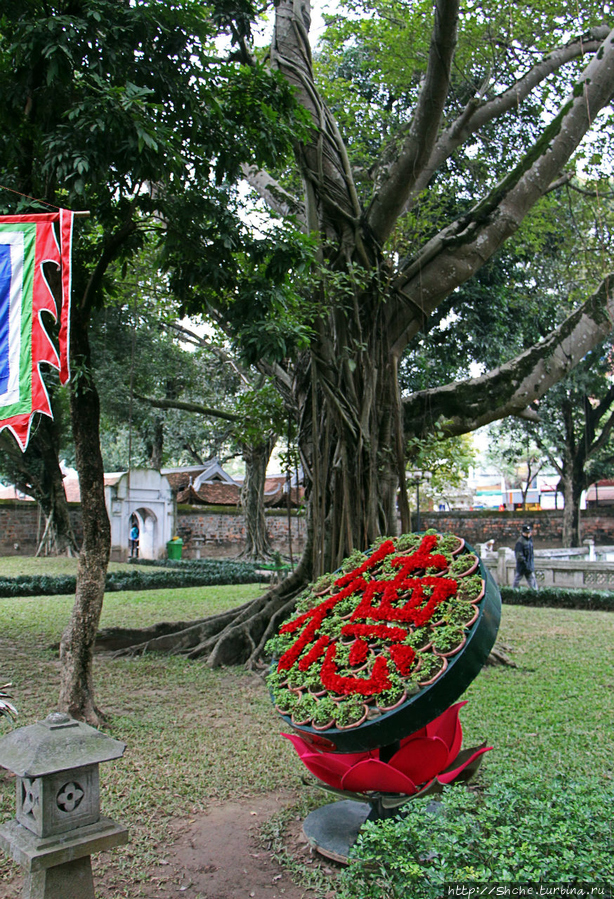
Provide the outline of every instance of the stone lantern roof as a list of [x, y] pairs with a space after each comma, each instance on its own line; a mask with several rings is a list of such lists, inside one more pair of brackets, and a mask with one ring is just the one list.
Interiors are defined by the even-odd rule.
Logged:
[[5, 736], [0, 742], [0, 765], [20, 777], [35, 778], [79, 767], [101, 763], [122, 757], [126, 745], [82, 722], [78, 722], [63, 713], [53, 712], [43, 721], [21, 728]]

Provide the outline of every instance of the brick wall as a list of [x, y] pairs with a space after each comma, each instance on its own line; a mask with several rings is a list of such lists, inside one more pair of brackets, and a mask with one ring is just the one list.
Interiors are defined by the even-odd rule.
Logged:
[[[176, 533], [184, 540], [184, 558], [192, 558], [198, 553], [203, 557], [225, 550], [238, 553], [244, 544], [246, 531], [244, 517], [237, 509], [231, 508], [222, 510], [193, 506], [179, 506], [177, 512]], [[288, 517], [286, 511], [268, 510], [265, 512], [267, 531], [273, 547], [285, 555], [289, 554]], [[291, 515], [292, 550], [294, 554], [300, 554], [304, 545], [306, 532], [304, 516]]]
[[[30, 501], [2, 500], [0, 504], [0, 555], [34, 555], [44, 532], [45, 520], [36, 503]], [[72, 524], [77, 540], [81, 540], [81, 516], [79, 504], [70, 504], [70, 512]]]
[[[512, 547], [517, 539], [523, 525], [530, 521], [533, 528], [533, 543], [538, 548], [551, 548], [562, 547], [562, 511], [513, 512], [481, 511], [471, 512], [462, 511], [442, 512], [421, 512], [422, 527], [457, 533], [473, 545], [491, 540], [495, 540], [495, 549], [504, 546]], [[597, 545], [614, 545], [614, 507], [601, 510], [589, 510], [581, 513], [581, 527], [582, 539], [592, 538]]]
[[[537, 548], [562, 547], [562, 511], [546, 511], [521, 513], [480, 511], [471, 512], [421, 512], [422, 527], [457, 533], [474, 545], [491, 540], [495, 540], [495, 550], [501, 546], [513, 546], [524, 523], [529, 519], [534, 529], [534, 543]], [[245, 539], [245, 526], [243, 517], [238, 510], [180, 506], [177, 515], [176, 531], [185, 541], [185, 558], [195, 557], [197, 549], [201, 556], [239, 553]], [[34, 555], [44, 528], [44, 522], [35, 503], [24, 501], [0, 500], [0, 555]], [[597, 545], [614, 545], [614, 508], [582, 512], [582, 538], [593, 538]], [[284, 554], [288, 554], [288, 515], [282, 510], [267, 510], [266, 516], [268, 533], [275, 548]], [[305, 517], [292, 515], [293, 553], [298, 554], [302, 549], [305, 538]], [[78, 540], [81, 534], [80, 511], [78, 504], [71, 504], [71, 517]]]

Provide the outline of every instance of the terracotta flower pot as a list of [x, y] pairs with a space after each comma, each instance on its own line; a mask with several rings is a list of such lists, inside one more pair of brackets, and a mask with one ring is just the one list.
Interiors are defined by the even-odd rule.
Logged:
[[447, 658], [441, 656], [437, 656], [442, 660], [443, 664], [441, 668], [433, 675], [429, 679], [423, 680], [419, 680], [418, 682], [421, 687], [429, 686], [435, 682], [445, 671], [447, 668], [448, 663]]
[[322, 724], [317, 724], [313, 720], [311, 725], [314, 731], [324, 731], [333, 727], [335, 723], [334, 718], [331, 717], [326, 723]]
[[380, 702], [376, 702], [377, 708], [382, 712], [387, 712], [397, 708], [403, 704], [407, 698], [407, 694], [405, 690], [399, 699], [394, 703], [390, 705], [385, 705]]
[[368, 713], [368, 708], [366, 704], [364, 704], [364, 712], [360, 719], [350, 724], [344, 725], [337, 723], [336, 724], [337, 729], [344, 731], [353, 729], [359, 727], [366, 721]]
[[461, 572], [455, 571], [450, 568], [448, 575], [456, 579], [469, 576], [475, 573], [479, 565], [479, 559], [474, 553], [468, 554], [467, 563], [467, 568], [460, 571]]
[[454, 647], [449, 650], [445, 651], [440, 651], [433, 647], [433, 653], [441, 658], [448, 658], [453, 656], [457, 654], [464, 646], [466, 642], [466, 635], [463, 634], [461, 641]]
[[295, 717], [292, 713], [291, 716], [291, 720], [294, 725], [299, 726], [309, 726], [311, 723], [311, 717], [303, 717], [299, 716]]

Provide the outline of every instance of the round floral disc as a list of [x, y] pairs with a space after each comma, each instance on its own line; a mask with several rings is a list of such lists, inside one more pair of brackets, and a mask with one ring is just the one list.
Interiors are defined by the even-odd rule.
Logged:
[[317, 745], [342, 752], [357, 752], [392, 744], [435, 719], [460, 697], [481, 669], [495, 641], [501, 614], [499, 589], [472, 549], [454, 535], [431, 532], [422, 535], [410, 534], [381, 541], [371, 552], [346, 561], [342, 569], [300, 597], [295, 615], [281, 627], [270, 648], [277, 657], [267, 682], [280, 713], [294, 730]]

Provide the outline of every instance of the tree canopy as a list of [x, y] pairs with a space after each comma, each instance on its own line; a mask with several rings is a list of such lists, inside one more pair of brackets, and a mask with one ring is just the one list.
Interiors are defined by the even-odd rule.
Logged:
[[60, 705], [77, 716], [99, 721], [93, 700], [91, 657], [103, 597], [110, 535], [105, 505], [99, 430], [99, 400], [92, 372], [88, 329], [93, 309], [100, 307], [119, 265], [141, 248], [145, 234], [155, 232], [162, 243], [171, 243], [171, 222], [176, 236], [196, 218], [212, 278], [223, 272], [228, 291], [236, 285], [223, 266], [231, 247], [239, 246], [244, 227], [234, 207], [228, 184], [245, 164], [278, 164], [301, 128], [291, 91], [282, 78], [269, 70], [220, 57], [214, 38], [225, 32], [239, 49], [248, 38], [253, 11], [247, 2], [228, 5], [189, 0], [166, 3], [125, 0], [32, 0], [26, 4], [8, 0], [0, 12], [0, 173], [4, 211], [23, 212], [44, 209], [46, 204], [90, 211], [92, 217], [80, 227], [74, 249], [71, 330], [71, 416], [81, 491], [84, 540], [80, 556], [75, 607], [61, 646], [63, 677]]
[[[233, 303], [220, 303], [201, 261], [207, 247], [190, 231], [194, 257], [168, 260], [188, 305], [207, 303], [238, 339], [249, 335], [251, 356], [270, 371], [297, 408], [299, 443], [309, 502], [307, 549], [298, 570], [276, 593], [246, 609], [196, 626], [190, 650], [216, 664], [256, 657], [304, 579], [336, 568], [355, 546], [362, 549], [382, 534], [410, 526], [405, 477], [407, 439], [428, 436], [436, 426], [445, 437], [459, 435], [506, 416], [531, 414], [530, 407], [610, 333], [614, 309], [610, 278], [587, 274], [581, 296], [565, 294], [566, 317], [559, 317], [555, 295], [550, 296], [550, 318], [539, 315], [540, 329], [519, 326], [518, 294], [505, 290], [510, 274], [522, 276], [522, 252], [542, 236], [538, 217], [547, 214], [550, 195], [578, 176], [597, 179], [609, 165], [610, 101], [614, 88], [614, 22], [599, 3], [571, 9], [561, 2], [457, 4], [456, 0], [406, 4], [356, 0], [329, 19], [323, 53], [314, 60], [309, 40], [310, 2], [279, 0], [268, 60], [294, 91], [310, 128], [294, 140], [294, 166], [243, 168], [251, 186], [274, 214], [305, 233], [315, 247], [316, 263], [310, 279], [288, 279], [298, 303], [277, 292], [225, 294]], [[400, 383], [402, 355], [429, 339], [433, 324], [446, 328], [438, 352], [445, 354], [457, 321], [462, 332], [454, 350], [456, 365], [440, 364], [436, 383]], [[468, 378], [462, 348], [473, 345], [483, 365], [480, 377]], [[288, 339], [270, 342], [271, 310], [285, 316]], [[286, 268], [305, 259], [298, 242], [273, 259]], [[490, 343], [500, 347], [506, 328], [513, 336], [503, 365]], [[531, 282], [525, 278], [525, 299], [531, 302]]]

